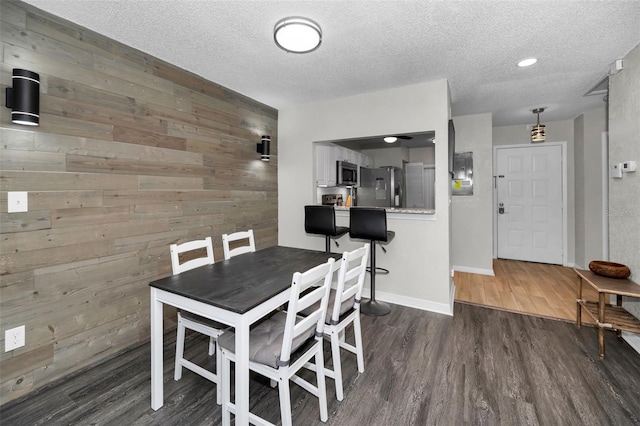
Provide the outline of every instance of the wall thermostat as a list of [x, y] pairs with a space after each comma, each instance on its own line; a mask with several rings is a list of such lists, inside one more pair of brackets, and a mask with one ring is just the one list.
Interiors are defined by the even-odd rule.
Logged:
[[636, 161], [627, 161], [623, 163], [622, 164], [622, 171], [625, 172], [635, 172], [636, 170]]

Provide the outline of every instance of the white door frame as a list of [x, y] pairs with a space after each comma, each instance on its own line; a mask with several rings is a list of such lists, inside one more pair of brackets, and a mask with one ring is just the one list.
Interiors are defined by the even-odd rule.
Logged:
[[601, 150], [602, 160], [602, 233], [602, 245], [603, 260], [609, 260], [609, 217], [608, 213], [609, 207], [609, 176], [608, 131], [606, 131], [601, 133], [601, 140], [602, 146]]
[[493, 200], [492, 204], [493, 226], [493, 258], [497, 259], [498, 222], [497, 211], [497, 177], [496, 173], [497, 163], [497, 151], [500, 149], [523, 148], [532, 148], [548, 146], [560, 146], [562, 155], [562, 205], [563, 235], [563, 242], [562, 265], [569, 266], [568, 261], [568, 233], [567, 200], [568, 196], [567, 183], [567, 141], [559, 142], [548, 142], [536, 144], [526, 144], [498, 145], [493, 147]]

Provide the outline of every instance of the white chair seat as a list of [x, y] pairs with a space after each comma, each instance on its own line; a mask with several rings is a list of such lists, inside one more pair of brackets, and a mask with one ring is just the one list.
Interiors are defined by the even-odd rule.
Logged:
[[[284, 337], [287, 314], [283, 311], [279, 311], [270, 318], [262, 322], [258, 326], [251, 330], [249, 343], [250, 351], [250, 361], [270, 366], [277, 369], [281, 363], [280, 359]], [[221, 348], [235, 352], [235, 333], [232, 331], [225, 331], [218, 339], [218, 343]], [[293, 340], [291, 350], [292, 353], [302, 346], [308, 339], [314, 337], [315, 327], [312, 327], [305, 333], [298, 336]]]

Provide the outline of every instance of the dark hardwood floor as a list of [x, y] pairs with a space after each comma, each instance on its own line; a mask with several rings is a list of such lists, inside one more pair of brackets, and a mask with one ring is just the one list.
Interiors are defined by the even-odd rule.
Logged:
[[[613, 332], [606, 332], [606, 359], [600, 360], [597, 351], [597, 332], [592, 326], [578, 329], [571, 323], [456, 303], [454, 316], [450, 317], [394, 305], [391, 314], [381, 318], [362, 316], [366, 371], [358, 376], [354, 356], [343, 354], [343, 367], [345, 374], [345, 400], [337, 402], [332, 380], [326, 380], [329, 403], [329, 425], [460, 425], [464, 424], [511, 425], [640, 425], [640, 356]], [[214, 385], [187, 370], [179, 382], [172, 380], [173, 338], [173, 334], [165, 336], [165, 405], [155, 413], [150, 407], [150, 366], [149, 345], [143, 345], [22, 399], [0, 406], [0, 424], [5, 425], [210, 425], [221, 423], [220, 407], [216, 405]], [[251, 410], [273, 422], [279, 423], [278, 390], [269, 388], [267, 380], [257, 378], [251, 384]], [[298, 425], [320, 424], [317, 399], [292, 384], [293, 420]], [[206, 339], [196, 338], [188, 346], [206, 359]], [[330, 359], [328, 342], [325, 346], [326, 358]]]

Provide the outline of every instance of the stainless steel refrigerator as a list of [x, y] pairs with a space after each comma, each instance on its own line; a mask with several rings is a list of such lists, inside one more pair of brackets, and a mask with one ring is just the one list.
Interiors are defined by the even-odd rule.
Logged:
[[360, 168], [360, 186], [358, 190], [357, 206], [386, 207], [403, 207], [403, 182], [402, 169], [396, 167], [388, 166], [377, 168]]

